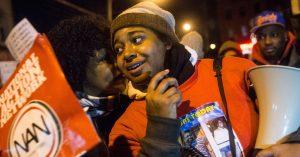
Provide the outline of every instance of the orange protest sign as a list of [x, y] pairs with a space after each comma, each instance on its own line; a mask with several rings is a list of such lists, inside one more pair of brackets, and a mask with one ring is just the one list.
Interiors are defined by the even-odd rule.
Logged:
[[46, 37], [39, 35], [36, 39], [32, 47], [18, 66], [16, 70], [0, 91], [0, 156], [78, 156], [84, 153], [100, 142], [100, 140], [92, 124], [82, 109], [78, 101], [71, 88], [68, 84], [54, 54], [50, 44]]

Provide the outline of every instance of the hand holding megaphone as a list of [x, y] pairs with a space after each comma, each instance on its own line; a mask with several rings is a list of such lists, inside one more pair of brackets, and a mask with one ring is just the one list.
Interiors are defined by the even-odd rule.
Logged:
[[262, 149], [267, 149], [262, 151], [259, 155], [268, 156], [281, 156], [281, 154], [285, 156], [291, 152], [295, 153], [297, 150], [296, 156], [300, 156], [300, 148], [298, 144], [281, 144], [285, 137], [293, 132], [297, 130], [300, 125], [299, 110], [300, 112], [300, 80], [299, 82], [300, 74], [300, 69], [290, 67], [274, 65], [265, 65], [253, 68], [248, 71], [248, 75], [250, 78], [254, 86], [258, 100], [259, 116], [259, 128], [255, 148]]
[[300, 144], [276, 144], [278, 145], [274, 145], [264, 150], [260, 151], [257, 155], [257, 157], [299, 157], [300, 155]]

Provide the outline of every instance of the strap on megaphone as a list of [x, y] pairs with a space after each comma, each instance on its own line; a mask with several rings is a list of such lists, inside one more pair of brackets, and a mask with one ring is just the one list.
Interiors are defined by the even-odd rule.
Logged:
[[249, 76], [249, 69], [245, 74], [245, 80], [247, 87], [248, 91], [248, 95], [254, 104], [253, 104], [255, 112], [258, 114], [259, 114], [258, 106], [257, 105], [257, 97], [255, 89], [253, 84]]

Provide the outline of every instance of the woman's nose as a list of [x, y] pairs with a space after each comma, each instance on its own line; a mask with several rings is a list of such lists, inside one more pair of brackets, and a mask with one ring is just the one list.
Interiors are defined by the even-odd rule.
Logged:
[[132, 51], [130, 51], [126, 53], [125, 54], [124, 58], [126, 62], [130, 62], [137, 57], [137, 54]]

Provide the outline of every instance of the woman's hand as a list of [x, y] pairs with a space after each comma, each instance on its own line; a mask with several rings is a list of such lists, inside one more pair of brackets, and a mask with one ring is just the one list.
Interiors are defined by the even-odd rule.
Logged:
[[176, 79], [174, 78], [166, 77], [170, 70], [165, 70], [156, 74], [151, 80], [148, 86], [146, 98], [147, 106], [146, 105], [147, 114], [154, 116], [169, 118], [176, 119], [177, 117], [177, 108], [179, 104], [180, 106], [181, 100], [181, 93], [178, 88], [178, 83]]
[[300, 144], [296, 143], [294, 144], [278, 144], [270, 147], [261, 151], [257, 154], [257, 157], [300, 157]]

